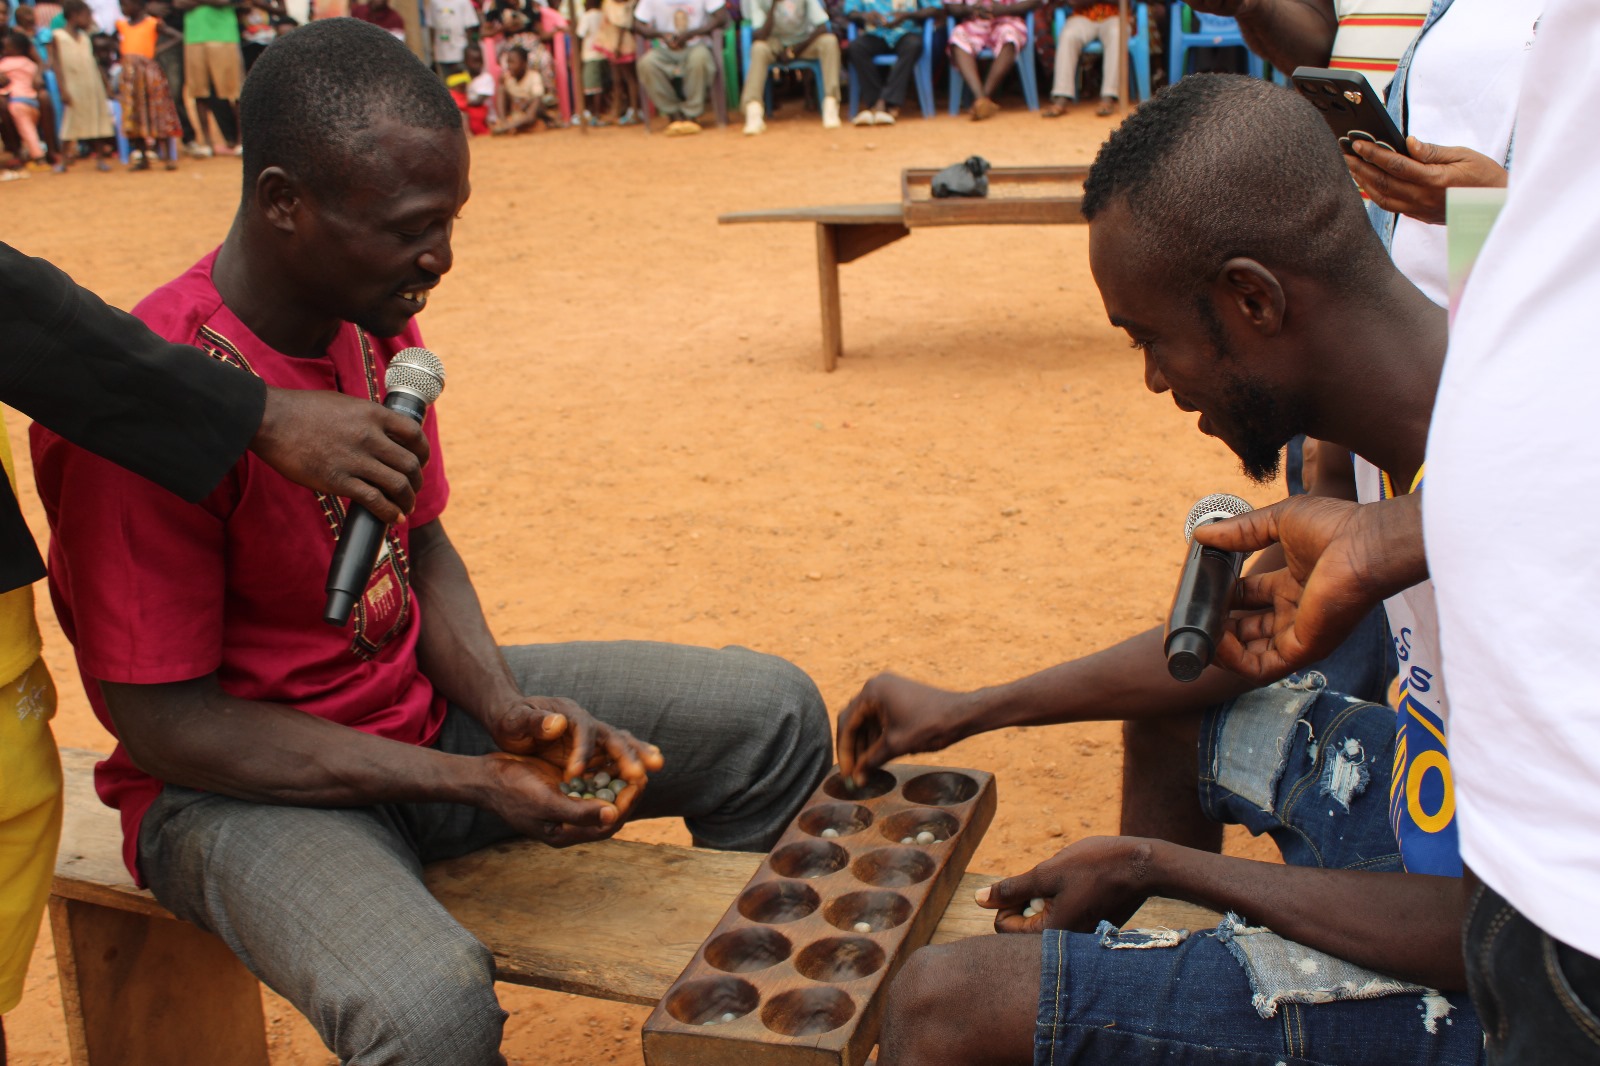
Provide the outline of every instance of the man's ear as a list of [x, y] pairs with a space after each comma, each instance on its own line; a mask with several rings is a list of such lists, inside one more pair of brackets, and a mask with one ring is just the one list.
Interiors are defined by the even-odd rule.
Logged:
[[256, 180], [254, 191], [255, 206], [262, 216], [271, 227], [287, 235], [293, 234], [303, 217], [304, 202], [298, 184], [280, 167], [270, 167], [263, 170]]
[[1272, 272], [1253, 259], [1240, 257], [1231, 259], [1222, 266], [1213, 283], [1213, 295], [1219, 307], [1234, 310], [1246, 327], [1265, 337], [1275, 336], [1285, 327], [1286, 299], [1283, 287]]

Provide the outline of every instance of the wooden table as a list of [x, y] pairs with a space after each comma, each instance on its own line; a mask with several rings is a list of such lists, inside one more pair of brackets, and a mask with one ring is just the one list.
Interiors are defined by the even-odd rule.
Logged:
[[[814, 224], [816, 233], [822, 340], [822, 370], [832, 372], [843, 352], [839, 266], [856, 260], [909, 235], [913, 229], [965, 225], [1041, 225], [1082, 224], [1080, 184], [1087, 166], [994, 168], [989, 172], [990, 196], [982, 198], [933, 199], [927, 192], [936, 169], [915, 167], [902, 172], [900, 202], [790, 208], [726, 213], [718, 216], [719, 225], [794, 222]], [[1053, 196], [1025, 195], [1051, 184], [1065, 186], [1066, 194]]]

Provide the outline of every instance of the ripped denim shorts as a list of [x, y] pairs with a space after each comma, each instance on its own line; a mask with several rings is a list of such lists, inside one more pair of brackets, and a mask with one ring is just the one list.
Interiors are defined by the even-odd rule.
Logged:
[[[1119, 929], [1104, 923], [1095, 934], [1044, 933], [1035, 1062], [1039, 1066], [1159, 1063], [1163, 1066], [1348, 1066], [1402, 1063], [1413, 1066], [1467, 1066], [1483, 1062], [1483, 1034], [1466, 994], [1446, 995], [1377, 974], [1297, 944], [1230, 914], [1218, 927], [1193, 934]], [[1322, 673], [1309, 672], [1222, 704], [1206, 716], [1200, 744], [1200, 802], [1210, 818], [1271, 835], [1290, 865], [1382, 871], [1402, 869], [1387, 810], [1395, 742], [1394, 710], [1330, 691]]]

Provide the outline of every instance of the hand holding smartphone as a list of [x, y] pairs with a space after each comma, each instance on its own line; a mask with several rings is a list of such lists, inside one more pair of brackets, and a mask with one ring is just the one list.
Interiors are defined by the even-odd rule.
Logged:
[[1384, 99], [1360, 72], [1301, 66], [1290, 75], [1295, 88], [1320, 111], [1346, 153], [1351, 153], [1352, 141], [1363, 140], [1378, 144], [1404, 156], [1411, 156], [1405, 138], [1386, 110]]

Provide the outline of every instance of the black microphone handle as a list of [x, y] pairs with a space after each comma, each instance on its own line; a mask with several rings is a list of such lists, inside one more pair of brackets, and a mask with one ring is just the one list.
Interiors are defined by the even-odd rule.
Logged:
[[[325, 623], [340, 627], [347, 625], [355, 605], [364, 593], [384, 538], [387, 527], [363, 506], [351, 504], [331, 563], [325, 588], [327, 595], [324, 616]], [[419, 398], [407, 392], [391, 391], [385, 399], [384, 406], [422, 422], [428, 406]]]
[[1180, 681], [1194, 681], [1210, 664], [1230, 612], [1233, 595], [1243, 560], [1242, 553], [1221, 551], [1192, 541], [1169, 616], [1164, 647], [1171, 676]]

